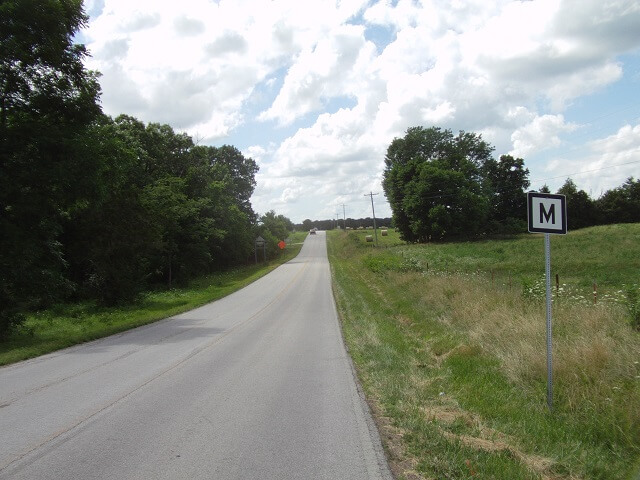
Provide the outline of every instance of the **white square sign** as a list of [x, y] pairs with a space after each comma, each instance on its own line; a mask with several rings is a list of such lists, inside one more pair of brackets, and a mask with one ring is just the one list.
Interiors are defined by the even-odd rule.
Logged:
[[566, 196], [562, 195], [528, 192], [527, 197], [528, 227], [528, 231], [533, 233], [567, 234]]

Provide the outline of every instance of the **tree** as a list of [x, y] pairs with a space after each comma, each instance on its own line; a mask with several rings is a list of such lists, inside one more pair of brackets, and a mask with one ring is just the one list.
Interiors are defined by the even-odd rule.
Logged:
[[69, 278], [79, 286], [78, 296], [95, 298], [108, 305], [132, 302], [147, 285], [153, 249], [157, 243], [158, 226], [141, 201], [141, 195], [147, 179], [142, 161], [146, 154], [139, 141], [139, 137], [130, 133], [133, 124], [136, 132], [144, 132], [144, 125], [131, 117], [112, 119], [105, 116], [87, 131], [85, 138], [94, 146], [92, 154], [97, 164], [95, 190], [84, 208], [67, 217], [63, 225], [63, 236], [64, 256], [69, 265]]
[[5, 0], [0, 3], [0, 173], [0, 290], [0, 337], [19, 320], [19, 312], [26, 307], [52, 301], [71, 287], [64, 277], [65, 264], [60, 239], [63, 220], [69, 215], [82, 208], [95, 186], [93, 157], [87, 154], [91, 147], [84, 142], [84, 133], [100, 115], [98, 75], [84, 69], [83, 62], [86, 52], [84, 46], [73, 44], [73, 36], [87, 21], [80, 0]]
[[263, 237], [267, 242], [267, 247], [269, 254], [274, 255], [279, 251], [279, 247], [277, 245], [279, 241], [284, 240], [288, 237], [289, 233], [293, 228], [293, 223], [286, 217], [282, 215], [277, 215], [275, 211], [271, 210], [260, 217], [257, 232], [257, 234]]
[[451, 131], [438, 128], [411, 127], [407, 131], [405, 137], [394, 139], [387, 151], [383, 176], [383, 188], [393, 211], [393, 220], [405, 241], [423, 241], [459, 237], [473, 237], [481, 232], [488, 212], [488, 203], [481, 189], [481, 173], [483, 165], [490, 157], [493, 148], [477, 134], [461, 132], [455, 137]]
[[526, 190], [530, 184], [528, 178], [529, 170], [525, 168], [523, 159], [513, 157], [509, 155], [502, 155], [497, 162], [492, 158], [486, 160], [482, 170], [484, 181], [484, 190], [489, 200], [488, 230], [492, 232], [499, 233], [519, 233], [527, 230], [526, 197]]
[[250, 158], [245, 158], [237, 148], [229, 145], [225, 145], [218, 148], [210, 147], [210, 161], [212, 165], [224, 166], [228, 172], [231, 182], [229, 186], [230, 192], [234, 197], [242, 211], [251, 217], [255, 216], [251, 206], [250, 199], [256, 186], [255, 175], [258, 171], [258, 167], [255, 161]]
[[567, 227], [573, 230], [587, 227], [597, 224], [597, 219], [596, 208], [594, 202], [584, 190], [578, 190], [576, 185], [569, 177], [557, 192], [557, 194], [565, 195], [567, 208]]
[[623, 185], [617, 188], [609, 190], [599, 198], [596, 202], [599, 211], [602, 216], [602, 223], [631, 223], [640, 222], [640, 180], [635, 180], [630, 176]]

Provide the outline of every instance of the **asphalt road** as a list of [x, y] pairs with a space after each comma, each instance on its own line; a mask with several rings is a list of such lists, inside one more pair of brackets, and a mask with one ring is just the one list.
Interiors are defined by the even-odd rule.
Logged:
[[308, 237], [298, 257], [244, 289], [221, 300], [155, 324], [0, 369], [0, 479], [172, 479], [391, 479], [377, 432], [356, 383], [352, 366], [344, 347], [332, 295], [324, 232]]

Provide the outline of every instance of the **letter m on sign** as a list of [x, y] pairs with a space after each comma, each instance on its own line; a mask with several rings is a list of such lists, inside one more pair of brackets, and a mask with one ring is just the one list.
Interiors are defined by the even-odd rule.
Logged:
[[528, 227], [528, 231], [532, 233], [540, 233], [567, 234], [566, 196], [562, 195], [544, 194], [545, 193], [528, 192], [527, 197]]
[[540, 216], [539, 223], [542, 224], [546, 223], [547, 224], [552, 223], [550, 224], [555, 224], [555, 205], [553, 204], [549, 205], [549, 211], [546, 210], [546, 205], [542, 202], [540, 202]]

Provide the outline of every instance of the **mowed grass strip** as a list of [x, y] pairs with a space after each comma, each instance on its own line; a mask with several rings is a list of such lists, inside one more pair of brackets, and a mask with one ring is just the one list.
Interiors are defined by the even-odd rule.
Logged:
[[[634, 479], [640, 472], [640, 333], [631, 327], [625, 301], [587, 302], [559, 293], [554, 302], [554, 410], [549, 412], [546, 403], [545, 299], [529, 293], [527, 281], [545, 271], [541, 236], [525, 235], [502, 240], [428, 245], [402, 245], [393, 231], [380, 239], [379, 249], [364, 241], [365, 232], [336, 232], [328, 237], [336, 301], [342, 320], [345, 339], [378, 422], [397, 478], [478, 479]], [[583, 230], [552, 239], [552, 261], [564, 251], [569, 257], [560, 265], [572, 273], [570, 286], [589, 287], [595, 272], [610, 291], [620, 291], [639, 280], [640, 237], [640, 225], [619, 225]], [[511, 284], [497, 280], [497, 271], [510, 272]]]
[[24, 325], [7, 340], [0, 343], [0, 366], [31, 358], [74, 345], [100, 338], [163, 319], [189, 310], [221, 298], [240, 289], [268, 273], [281, 264], [295, 257], [299, 252], [306, 236], [306, 232], [296, 232], [290, 236], [291, 242], [280, 255], [269, 261], [207, 276], [191, 281], [187, 287], [145, 293], [136, 304], [119, 307], [103, 307], [90, 302], [60, 304], [46, 310], [29, 314]]

